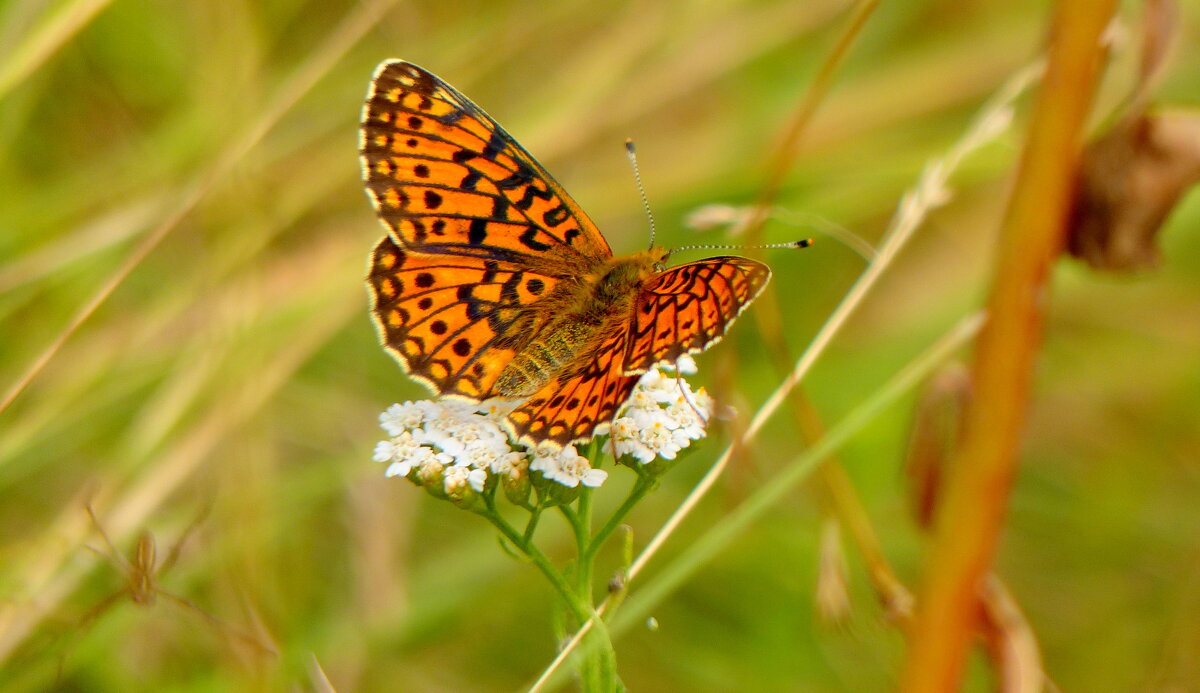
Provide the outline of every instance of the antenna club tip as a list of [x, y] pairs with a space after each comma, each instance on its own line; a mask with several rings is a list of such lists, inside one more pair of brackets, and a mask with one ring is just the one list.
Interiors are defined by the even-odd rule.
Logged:
[[814, 240], [811, 238], [806, 238], [794, 242], [794, 246], [798, 248], [806, 248], [814, 244]]
[[625, 143], [625, 147], [627, 151], [631, 154], [635, 152], [635, 147], [634, 142], [632, 138], [626, 138]]

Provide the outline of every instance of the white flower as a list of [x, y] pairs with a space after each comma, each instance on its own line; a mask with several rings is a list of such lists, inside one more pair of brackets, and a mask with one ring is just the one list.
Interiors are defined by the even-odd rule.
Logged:
[[487, 472], [483, 469], [472, 469], [467, 476], [468, 482], [472, 489], [478, 492], [483, 492], [487, 477]]
[[[373, 457], [380, 462], [391, 462], [387, 472], [388, 476], [407, 476], [410, 471], [432, 461], [444, 467], [460, 466], [469, 470], [487, 470], [501, 457], [511, 451], [507, 438], [496, 418], [480, 411], [475, 405], [454, 401], [441, 402], [421, 401], [393, 405], [380, 416], [380, 425], [392, 437], [377, 444]], [[421, 478], [425, 478], [440, 472], [431, 468], [420, 471]], [[486, 479], [486, 474], [476, 475], [472, 482], [479, 483]]]
[[396, 436], [405, 431], [409, 431], [419, 428], [425, 420], [430, 402], [426, 401], [419, 402], [406, 402], [402, 405], [394, 404], [379, 416], [381, 426], [389, 435]]
[[576, 455], [575, 457], [562, 460], [558, 477], [555, 480], [569, 487], [573, 487], [579, 484], [592, 488], [597, 488], [603, 484], [608, 475], [606, 471], [592, 468], [587, 458]]
[[461, 448], [454, 456], [454, 465], [482, 469], [490, 468], [496, 456], [490, 447], [478, 440], [472, 440], [460, 446]]
[[[543, 477], [567, 487], [598, 487], [608, 478], [605, 471], [594, 468], [573, 446], [561, 447], [547, 441], [530, 450], [523, 450], [510, 441], [500, 423], [520, 402], [494, 398], [478, 404], [459, 401], [413, 401], [393, 405], [380, 415], [380, 424], [389, 437], [376, 445], [373, 454], [375, 461], [388, 464], [386, 476], [412, 477], [419, 484], [442, 482], [448, 495], [461, 496], [467, 487], [482, 492], [491, 473], [503, 477], [505, 483], [528, 483], [528, 471], [540, 471]], [[702, 437], [715, 405], [704, 389], [694, 392], [680, 374], [695, 372], [694, 359], [685, 355], [670, 364], [660, 364], [642, 376], [611, 428], [608, 421], [596, 428], [596, 436], [608, 431], [617, 456], [629, 456], [645, 465], [657, 458], [674, 459], [680, 451]]]
[[431, 453], [416, 466], [416, 473], [422, 484], [426, 484], [433, 480], [444, 471], [451, 458], [443, 453], [433, 454]]
[[446, 469], [444, 476], [444, 488], [447, 495], [461, 497], [469, 487], [477, 492], [483, 492], [488, 473], [482, 469], [469, 469], [465, 466], [457, 465]]
[[404, 462], [396, 462], [389, 464], [387, 469], [383, 473], [384, 476], [390, 478], [396, 476], [408, 476], [408, 472], [413, 471], [414, 467], [420, 464], [413, 464], [413, 460], [404, 460]]
[[391, 462], [384, 476], [406, 476], [414, 467], [418, 466], [434, 453], [431, 449], [421, 446], [419, 438], [410, 431], [404, 431], [389, 440], [379, 442], [376, 446], [374, 453], [374, 459], [378, 462]]
[[[704, 437], [706, 425], [712, 414], [713, 400], [703, 389], [693, 393], [689, 384], [677, 374], [664, 373], [661, 365], [643, 375], [614, 425], [612, 435], [617, 454], [630, 456], [644, 464], [656, 458], [673, 459], [694, 440]], [[681, 357], [675, 364], [678, 374], [695, 368], [694, 361], [688, 357]]]
[[[531, 471], [537, 471], [541, 472], [548, 477], [552, 474], [556, 474], [559, 467], [558, 458], [560, 451], [548, 445], [540, 445], [532, 451], [533, 458], [529, 467]], [[573, 452], [575, 448], [568, 446], [562, 449], [562, 453], [569, 449]]]
[[643, 463], [648, 463], [656, 457], [656, 452], [641, 442], [640, 434], [640, 428], [634, 418], [626, 416], [617, 419], [613, 426], [613, 438], [618, 455], [629, 455]]
[[374, 461], [379, 462], [387, 462], [392, 461], [395, 457], [396, 445], [390, 440], [385, 441], [380, 441], [375, 447], [373, 457]]
[[607, 472], [591, 468], [587, 458], [580, 456], [573, 446], [565, 446], [560, 450], [554, 450], [549, 446], [542, 445], [537, 448], [529, 468], [534, 471], [539, 471], [548, 479], [573, 489], [580, 484], [590, 487], [598, 487], [607, 479]]
[[688, 354], [683, 354], [677, 358], [674, 362], [665, 362], [658, 364], [657, 368], [669, 371], [677, 371], [682, 374], [687, 375], [695, 374], [698, 370], [697, 365], [692, 355]]
[[527, 455], [523, 453], [510, 451], [496, 457], [493, 461], [491, 467], [491, 472], [497, 475], [516, 476], [522, 475], [528, 467]]
[[470, 470], [462, 466], [453, 466], [446, 469], [443, 478], [444, 489], [447, 494], [451, 496], [461, 496], [466, 490], [470, 483], [469, 478]]
[[675, 423], [674, 427], [684, 432], [688, 439], [695, 440], [704, 437], [706, 424], [712, 416], [714, 401], [702, 387], [697, 393], [680, 393], [675, 400], [668, 405], [665, 411], [668, 418]]
[[655, 421], [650, 427], [642, 429], [639, 438], [644, 445], [657, 453], [657, 456], [667, 459], [674, 459], [681, 448], [672, 429], [661, 419]]

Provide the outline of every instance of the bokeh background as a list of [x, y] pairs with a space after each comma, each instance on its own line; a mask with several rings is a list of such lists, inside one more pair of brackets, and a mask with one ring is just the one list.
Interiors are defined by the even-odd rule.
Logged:
[[[9, 393], [56, 340], [67, 339], [0, 417], [0, 687], [7, 691], [314, 690], [314, 659], [340, 691], [513, 691], [530, 682], [554, 656], [552, 593], [533, 568], [504, 554], [486, 523], [393, 478], [370, 460], [382, 408], [424, 394], [377, 345], [362, 284], [367, 254], [381, 232], [358, 180], [357, 119], [371, 73], [381, 59], [401, 56], [434, 71], [485, 108], [556, 175], [622, 253], [643, 248], [648, 229], [621, 143], [633, 136], [663, 245], [729, 241], [726, 233], [689, 231], [681, 220], [702, 204], [749, 204], [761, 190], [784, 127], [847, 24], [852, 3], [835, 1], [561, 2], [6, 0], [0, 11], [0, 389]], [[1063, 691], [1200, 691], [1200, 233], [1200, 196], [1191, 194], [1167, 222], [1157, 271], [1102, 276], [1068, 259], [1057, 266], [1023, 458], [997, 569], [1027, 614], [1051, 677]], [[983, 100], [1042, 52], [1049, 2], [907, 0], [880, 4], [855, 40], [789, 171], [765, 240], [817, 237], [813, 250], [770, 253], [789, 343], [798, 354], [865, 266], [861, 256], [796, 219], [825, 219], [874, 243], [920, 170], [959, 139]], [[655, 609], [658, 629], [636, 629], [617, 643], [620, 672], [632, 690], [876, 691], [892, 686], [904, 643], [875, 600], [854, 547], [845, 547], [852, 611], [834, 627], [814, 613], [820, 519], [814, 494], [798, 491]], [[1013, 128], [967, 160], [952, 178], [953, 201], [931, 215], [804, 384], [822, 418], [833, 424], [980, 301], [1030, 99], [1019, 98]], [[875, 419], [839, 455], [900, 579], [912, 586], [919, 574], [923, 536], [911, 518], [902, 465], [915, 394]], [[677, 556], [802, 447], [786, 417], [778, 417], [655, 560]], [[220, 619], [216, 624], [164, 597], [151, 607], [104, 599], [129, 581], [86, 516], [89, 499], [116, 546], [128, 556], [140, 532], [153, 532], [161, 556], [201, 517], [160, 585]], [[742, 319], [736, 338], [700, 359], [699, 383], [710, 381], [721, 351], [737, 357], [735, 404], [748, 415], [777, 383], [753, 320]], [[629, 518], [639, 545], [656, 530], [725, 445], [717, 435], [702, 443]], [[1178, 41], [1158, 102], [1194, 107], [1200, 90], [1200, 4], [1183, 2]], [[1131, 88], [1139, 7], [1124, 3], [1093, 125], [1099, 129]], [[542, 529], [547, 552], [567, 559], [565, 528], [550, 520]], [[618, 502], [629, 476], [615, 470], [600, 504]], [[989, 675], [977, 655], [967, 688], [990, 690]], [[254, 647], [236, 633], [258, 633], [278, 654]], [[72, 321], [100, 298], [76, 330]]]

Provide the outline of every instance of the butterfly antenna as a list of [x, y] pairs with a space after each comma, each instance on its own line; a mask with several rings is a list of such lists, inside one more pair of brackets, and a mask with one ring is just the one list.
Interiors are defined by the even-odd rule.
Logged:
[[625, 144], [629, 160], [631, 164], [636, 184], [646, 213], [649, 221], [650, 231], [650, 249], [654, 249], [655, 233], [656, 229], [654, 220], [642, 182], [637, 162], [635, 148], [632, 138], [627, 138]]
[[710, 244], [692, 245], [671, 249], [667, 252], [668, 256], [681, 251], [706, 249], [704, 250], [746, 250], [757, 249], [761, 250], [772, 249], [797, 248], [807, 248], [815, 242], [810, 238], [800, 240], [782, 243], [755, 245], [738, 245]]

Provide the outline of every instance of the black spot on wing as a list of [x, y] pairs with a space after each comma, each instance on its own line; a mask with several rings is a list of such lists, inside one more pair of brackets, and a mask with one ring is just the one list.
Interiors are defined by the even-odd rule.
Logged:
[[544, 223], [549, 227], [555, 227], [561, 224], [569, 218], [570, 214], [565, 206], [560, 205], [545, 212], [542, 218]]
[[506, 148], [505, 133], [499, 129], [495, 129], [492, 133], [481, 155], [484, 158], [490, 161], [494, 161], [497, 155]]
[[548, 244], [544, 243], [537, 240], [538, 229], [534, 227], [529, 227], [520, 237], [521, 244], [534, 251], [546, 251], [552, 247]]
[[483, 177], [482, 173], [474, 169], [470, 169], [468, 174], [460, 181], [459, 187], [464, 190], [472, 191], [475, 190], [478, 183]]
[[543, 190], [538, 188], [533, 184], [527, 185], [521, 198], [512, 204], [514, 207], [522, 211], [528, 210], [532, 205], [535, 198], [543, 200], [551, 200], [554, 194], [549, 190]]
[[487, 234], [487, 219], [477, 218], [471, 221], [468, 234], [468, 243], [475, 245], [480, 245], [486, 240]]

